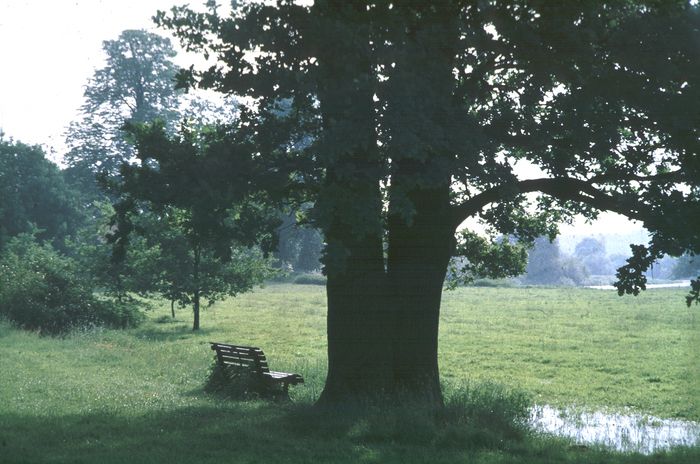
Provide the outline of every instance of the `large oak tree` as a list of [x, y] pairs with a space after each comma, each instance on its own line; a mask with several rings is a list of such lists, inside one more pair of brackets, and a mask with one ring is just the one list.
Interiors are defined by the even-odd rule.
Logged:
[[[441, 401], [437, 356], [440, 302], [448, 261], [458, 252], [466, 256], [465, 273], [505, 275], [522, 271], [521, 246], [494, 238], [503, 233], [526, 245], [542, 234], [556, 235], [556, 224], [579, 213], [591, 218], [601, 211], [612, 211], [643, 222], [652, 235], [649, 246], [635, 248], [627, 265], [618, 271], [620, 293], [636, 293], [645, 286], [642, 270], [664, 252], [675, 254], [700, 251], [700, 104], [700, 9], [689, 1], [554, 1], [542, 0], [345, 1], [317, 0], [311, 5], [282, 1], [237, 3], [229, 17], [219, 16], [213, 1], [203, 14], [179, 7], [156, 17], [189, 47], [219, 60], [209, 69], [181, 72], [181, 82], [246, 97], [253, 104], [241, 119], [239, 133], [255, 143], [261, 157], [289, 174], [285, 189], [315, 202], [313, 219], [326, 237], [324, 264], [328, 280], [328, 376], [320, 402], [332, 402], [381, 393], [392, 396], [406, 393], [438, 405]], [[494, 239], [489, 240], [459, 228], [470, 217], [486, 223]], [[538, 176], [520, 177], [519, 166], [538, 166]]]

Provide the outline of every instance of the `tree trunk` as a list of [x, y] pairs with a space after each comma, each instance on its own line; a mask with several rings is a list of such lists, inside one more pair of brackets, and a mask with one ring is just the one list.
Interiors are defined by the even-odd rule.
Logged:
[[[353, 3], [320, 0], [313, 5], [325, 20], [317, 26], [328, 30], [328, 40], [321, 44], [318, 52], [320, 65], [319, 72], [323, 77], [318, 81], [326, 83], [319, 91], [324, 131], [333, 143], [322, 143], [321, 161], [326, 165], [326, 177], [316, 206], [317, 218], [324, 231], [326, 242], [323, 260], [327, 276], [328, 320], [328, 376], [319, 403], [327, 404], [379, 395], [392, 389], [391, 363], [393, 358], [390, 339], [386, 337], [392, 309], [385, 304], [386, 284], [382, 231], [382, 196], [380, 185], [384, 170], [377, 150], [376, 115], [373, 99], [376, 79], [371, 47], [365, 46], [358, 52], [358, 43], [369, 43], [372, 30], [366, 6]], [[349, 141], [346, 145], [335, 143], [337, 139]]]
[[171, 304], [171, 314], [173, 319], [175, 319], [175, 313], [174, 306], [175, 300], [173, 299], [172, 298], [170, 302]]
[[454, 231], [451, 225], [444, 223], [444, 210], [449, 207], [449, 186], [433, 190], [413, 192], [411, 196], [416, 212], [410, 222], [395, 215], [389, 218], [389, 240], [387, 269], [391, 303], [395, 307], [392, 333], [394, 382], [400, 394], [406, 395], [425, 404], [442, 405], [438, 363], [438, 331], [442, 291], [448, 263], [453, 251], [454, 241]]
[[[437, 362], [437, 335], [442, 287], [453, 240], [453, 227], [443, 224], [449, 204], [449, 176], [421, 178], [433, 168], [434, 153], [407, 153], [424, 147], [391, 146], [391, 162], [387, 164], [378, 146], [375, 96], [378, 90], [373, 45], [375, 36], [384, 26], [374, 26], [366, 7], [360, 4], [319, 0], [313, 5], [328, 22], [329, 32], [318, 53], [320, 81], [330, 83], [319, 89], [324, 132], [334, 141], [341, 140], [348, 143], [324, 143], [321, 161], [327, 160], [325, 183], [316, 206], [320, 213], [327, 244], [324, 259], [327, 276], [328, 318], [328, 377], [319, 402], [323, 404], [373, 398], [383, 401], [402, 401], [407, 394], [428, 405], [442, 405]], [[435, 112], [442, 116], [443, 95], [438, 103], [432, 103], [432, 74], [419, 84], [426, 87], [416, 90], [415, 82], [398, 73], [391, 98], [397, 98], [398, 104], [389, 110], [405, 115], [398, 118], [402, 127], [383, 127], [401, 136], [407, 132], [423, 133], [422, 118]], [[410, 221], [390, 207], [388, 259], [384, 257], [385, 200], [382, 189], [390, 172], [392, 197], [405, 207], [412, 203], [416, 211]], [[411, 70], [417, 53], [427, 62], [427, 70], [433, 69], [427, 54], [411, 35], [404, 42], [406, 53], [397, 58], [397, 73]], [[452, 80], [450, 63], [439, 70]], [[446, 150], [437, 164], [442, 167], [450, 156]], [[427, 140], [424, 148], [440, 147]], [[408, 110], [400, 105], [411, 101]], [[397, 37], [407, 32], [396, 30]]]
[[386, 394], [392, 387], [391, 369], [392, 357], [390, 339], [386, 337], [391, 319], [391, 307], [385, 305], [386, 289], [381, 240], [368, 238], [348, 249], [348, 262], [342, 271], [327, 266], [328, 281], [327, 286], [328, 310], [327, 322], [328, 344], [328, 376], [319, 402], [323, 404], [345, 402]]
[[193, 276], [193, 283], [194, 287], [193, 294], [193, 314], [194, 318], [192, 331], [196, 331], [200, 329], [200, 280], [199, 276], [200, 254], [200, 249], [198, 245], [194, 245]]
[[438, 328], [442, 290], [454, 235], [450, 227], [431, 223], [429, 214], [415, 221], [410, 227], [397, 222], [391, 230], [392, 238], [389, 249], [388, 271], [384, 270], [381, 241], [366, 240], [367, 247], [356, 246], [348, 250], [351, 256], [344, 272], [335, 272], [327, 267], [328, 279], [328, 377], [319, 402], [323, 404], [372, 399], [388, 402], [400, 402], [409, 398], [438, 408], [442, 403], [438, 365]]

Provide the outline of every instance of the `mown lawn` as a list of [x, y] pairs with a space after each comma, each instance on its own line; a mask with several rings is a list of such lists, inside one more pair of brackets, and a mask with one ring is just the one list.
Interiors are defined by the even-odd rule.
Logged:
[[[191, 333], [189, 312], [181, 311], [175, 321], [169, 320], [169, 305], [158, 303], [143, 326], [128, 331], [87, 331], [59, 339], [22, 332], [0, 323], [0, 462], [239, 462], [403, 462], [468, 462], [487, 463], [530, 462], [699, 462], [700, 450], [694, 449], [647, 457], [618, 455], [588, 448], [572, 447], [563, 441], [531, 436], [496, 443], [459, 430], [460, 423], [438, 430], [414, 420], [389, 420], [380, 413], [363, 418], [323, 415], [310, 407], [323, 386], [325, 371], [325, 293], [323, 287], [278, 284], [218, 304], [203, 313], [201, 332]], [[448, 393], [463, 385], [496, 382], [511, 390], [522, 390], [538, 404], [619, 410], [629, 409], [666, 418], [700, 419], [699, 308], [685, 308], [682, 290], [652, 290], [634, 299], [599, 290], [467, 288], [445, 293], [441, 331], [440, 364]], [[237, 402], [206, 394], [202, 389], [213, 359], [207, 341], [227, 341], [264, 347], [273, 368], [303, 373], [307, 384], [292, 389], [292, 403]]]

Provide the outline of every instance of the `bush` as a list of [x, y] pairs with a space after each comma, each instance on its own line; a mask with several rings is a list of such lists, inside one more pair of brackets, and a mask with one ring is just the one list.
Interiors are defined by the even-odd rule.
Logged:
[[478, 287], [503, 288], [510, 288], [518, 286], [517, 282], [512, 279], [497, 279], [482, 278], [478, 279], [475, 279], [471, 286]]
[[280, 388], [278, 388], [265, 381], [258, 375], [254, 375], [250, 370], [245, 368], [237, 369], [232, 366], [222, 367], [218, 362], [214, 361], [204, 387], [205, 392], [220, 395], [228, 399], [237, 400], [268, 399], [289, 399], [288, 394]]
[[326, 277], [320, 274], [312, 273], [306, 273], [298, 275], [294, 279], [294, 284], [309, 285], [326, 285]]
[[12, 239], [4, 250], [0, 263], [0, 313], [21, 328], [54, 335], [66, 332], [73, 329], [91, 326], [103, 326], [121, 328], [135, 325], [141, 320], [141, 315], [135, 307], [126, 302], [119, 302], [99, 299], [94, 296], [89, 285], [79, 278], [76, 265], [74, 261], [59, 254], [49, 245], [39, 245], [32, 236], [23, 234]]

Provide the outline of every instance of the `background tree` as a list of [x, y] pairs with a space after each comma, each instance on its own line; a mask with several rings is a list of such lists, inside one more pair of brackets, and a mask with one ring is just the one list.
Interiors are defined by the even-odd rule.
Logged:
[[297, 213], [283, 214], [281, 224], [278, 230], [278, 243], [275, 255], [283, 268], [291, 270], [295, 272], [310, 272], [320, 270], [321, 265], [320, 261], [323, 244], [323, 238], [321, 234], [317, 229], [307, 226], [298, 224], [297, 217]]
[[533, 247], [528, 254], [528, 262], [524, 282], [529, 284], [550, 285], [584, 285], [588, 276], [588, 272], [586, 266], [579, 259], [561, 254], [558, 240], [550, 241], [548, 237], [539, 237], [535, 242]]
[[94, 208], [95, 214], [82, 228], [78, 229], [68, 244], [68, 255], [80, 264], [80, 276], [87, 282], [91, 282], [93, 288], [99, 289], [105, 296], [114, 298], [120, 302], [140, 306], [132, 295], [148, 296], [157, 290], [161, 252], [159, 246], [147, 242], [142, 236], [137, 236], [132, 239], [129, 247], [122, 259], [115, 260], [112, 255], [112, 248], [107, 241], [107, 237], [112, 229], [111, 221], [115, 213], [111, 204], [104, 202], [95, 202]]
[[63, 243], [66, 237], [74, 232], [84, 219], [79, 206], [77, 194], [65, 182], [57, 166], [47, 159], [41, 148], [6, 139], [0, 134], [0, 252], [8, 239], [21, 233], [34, 233], [39, 241], [49, 241], [60, 249], [64, 248]]
[[590, 274], [601, 275], [612, 274], [614, 270], [612, 266], [611, 262], [606, 253], [605, 243], [601, 240], [591, 237], [587, 237], [582, 240], [575, 246], [574, 257], [581, 261]]
[[672, 271], [672, 277], [677, 278], [687, 278], [696, 276], [700, 274], [700, 257], [697, 255], [687, 254], [680, 257], [677, 261]]
[[299, 251], [296, 263], [295, 270], [302, 272], [308, 272], [319, 271], [321, 267], [320, 257], [323, 247], [323, 238], [321, 232], [315, 228], [305, 227], [301, 229]]
[[[542, 0], [406, 2], [316, 0], [311, 7], [290, 2], [238, 4], [227, 19], [219, 16], [213, 3], [205, 14], [179, 8], [158, 16], [160, 23], [174, 31], [188, 47], [217, 57], [221, 65], [181, 73], [180, 82], [248, 97], [256, 102], [240, 120], [240, 128], [277, 173], [288, 172], [288, 181], [268, 185], [273, 192], [285, 187], [289, 196], [304, 191], [315, 206], [312, 218], [325, 236], [324, 268], [328, 278], [328, 376], [320, 401], [326, 403], [379, 394], [395, 399], [404, 393], [437, 406], [441, 401], [437, 356], [439, 310], [446, 268], [457, 248], [456, 229], [468, 218], [478, 218], [490, 229], [490, 237], [506, 235], [531, 244], [540, 235], [555, 236], [557, 223], [578, 214], [594, 218], [598, 211], [609, 210], [643, 222], [652, 235], [650, 245], [635, 247], [626, 265], [618, 271], [618, 292], [636, 294], [646, 285], [643, 271], [664, 252], [676, 254], [700, 249], [699, 228], [690, 226], [700, 211], [699, 108], [686, 102], [700, 100], [700, 69], [696, 47], [700, 26], [699, 6], [686, 1], [652, 1], [556, 3]], [[543, 173], [540, 178], [520, 179], [515, 168], [520, 160], [538, 165]], [[483, 247], [465, 247], [467, 262], [489, 265]], [[520, 259], [508, 259], [513, 274], [521, 270]], [[291, 111], [279, 114], [280, 101], [291, 101]], [[493, 270], [503, 275], [508, 270], [494, 264]], [[298, 144], [310, 136], [311, 145]]]
[[95, 181], [95, 174], [99, 172], [116, 175], [121, 164], [130, 161], [134, 155], [133, 146], [128, 143], [122, 129], [126, 121], [145, 122], [159, 117], [170, 124], [177, 119], [178, 95], [174, 88], [176, 67], [172, 61], [176, 54], [169, 39], [143, 30], [124, 30], [117, 39], [103, 42], [103, 49], [106, 55], [105, 66], [97, 70], [85, 87], [81, 118], [71, 123], [67, 131], [66, 140], [69, 149], [63, 158], [68, 166], [67, 175], [88, 194], [89, 202], [102, 195]]
[[[655, 261], [645, 273], [649, 278], [665, 280], [674, 278], [674, 271], [676, 264], [678, 258], [667, 255], [664, 255]], [[700, 273], [693, 274], [696, 276]]]

